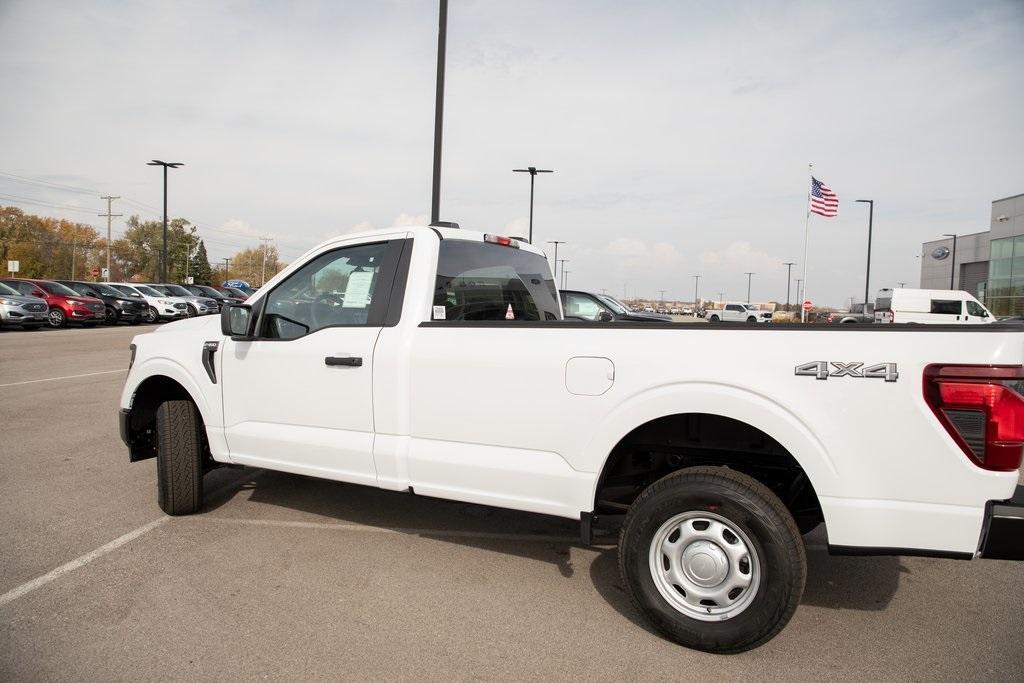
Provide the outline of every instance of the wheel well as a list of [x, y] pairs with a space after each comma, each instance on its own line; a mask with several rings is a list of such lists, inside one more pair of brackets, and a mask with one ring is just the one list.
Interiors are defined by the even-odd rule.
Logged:
[[811, 483], [795, 458], [776, 440], [756, 427], [728, 417], [701, 413], [671, 415], [655, 419], [636, 428], [620, 440], [611, 453], [599, 477], [594, 506], [594, 514], [622, 514], [647, 486], [674, 470], [703, 465], [725, 466], [748, 475], [765, 485], [777, 495], [790, 511], [803, 533], [823, 522], [819, 501]]
[[160, 375], [155, 375], [146, 379], [137, 387], [132, 401], [128, 431], [130, 442], [130, 458], [132, 462], [156, 456], [156, 413], [160, 404], [169, 400], [188, 400], [194, 402], [193, 398], [183, 386], [173, 379]]

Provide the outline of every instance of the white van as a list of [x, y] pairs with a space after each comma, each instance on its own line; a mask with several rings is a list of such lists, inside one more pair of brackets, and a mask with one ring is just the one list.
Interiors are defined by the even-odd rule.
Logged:
[[874, 318], [876, 323], [958, 324], [987, 324], [995, 322], [995, 318], [975, 297], [964, 291], [956, 290], [898, 289], [881, 289], [876, 300]]

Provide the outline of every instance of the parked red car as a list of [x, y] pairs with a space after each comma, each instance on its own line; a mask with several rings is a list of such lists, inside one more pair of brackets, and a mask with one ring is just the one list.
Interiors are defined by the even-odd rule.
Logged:
[[93, 297], [81, 296], [66, 286], [53, 281], [32, 279], [2, 279], [1, 281], [15, 289], [21, 294], [45, 299], [48, 306], [48, 326], [55, 328], [63, 327], [69, 322], [79, 323], [87, 327], [91, 327], [104, 320], [105, 308], [103, 301]]

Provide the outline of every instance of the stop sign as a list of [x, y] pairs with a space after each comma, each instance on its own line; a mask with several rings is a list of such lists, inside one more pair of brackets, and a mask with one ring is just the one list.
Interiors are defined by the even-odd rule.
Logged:
[[802, 306], [805, 311], [810, 311], [813, 307], [813, 302], [810, 300], [805, 300]]
[[95, 268], [93, 269], [92, 269], [91, 273], [93, 277], [97, 277], [101, 274], [99, 268]]

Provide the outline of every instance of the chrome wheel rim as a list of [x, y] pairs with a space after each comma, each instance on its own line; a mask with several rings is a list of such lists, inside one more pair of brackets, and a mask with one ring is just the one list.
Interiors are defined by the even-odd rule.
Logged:
[[155, 309], [151, 307], [146, 313], [146, 318], [148, 322], [154, 322], [158, 319], [158, 315]]
[[48, 315], [48, 321], [51, 326], [56, 327], [60, 327], [63, 323], [64, 317], [62, 313], [57, 310], [51, 310]]
[[707, 511], [691, 511], [674, 516], [661, 525], [652, 538], [649, 556], [650, 569], [655, 585], [662, 596], [673, 608], [687, 616], [704, 621], [720, 621], [735, 617], [750, 605], [758, 591], [761, 571], [756, 549], [742, 529], [722, 516]]

